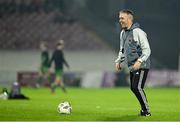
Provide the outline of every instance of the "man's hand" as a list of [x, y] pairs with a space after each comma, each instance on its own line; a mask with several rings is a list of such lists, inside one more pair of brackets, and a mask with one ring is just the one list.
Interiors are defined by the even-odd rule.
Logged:
[[116, 63], [116, 70], [119, 71], [122, 69], [121, 65], [118, 63]]
[[141, 62], [140, 61], [136, 61], [132, 68], [134, 69], [132, 70], [139, 70], [141, 65]]

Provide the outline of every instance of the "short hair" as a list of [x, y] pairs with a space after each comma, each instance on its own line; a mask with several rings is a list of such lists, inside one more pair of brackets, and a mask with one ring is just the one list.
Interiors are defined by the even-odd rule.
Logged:
[[129, 14], [133, 22], [134, 16], [134, 12], [132, 10], [126, 9], [124, 9], [119, 12], [120, 13], [126, 13], [128, 16]]
[[44, 41], [42, 41], [41, 40], [40, 45], [42, 45], [46, 47], [47, 45], [48, 44]]
[[57, 46], [62, 45], [64, 44], [64, 40], [60, 40], [57, 42]]

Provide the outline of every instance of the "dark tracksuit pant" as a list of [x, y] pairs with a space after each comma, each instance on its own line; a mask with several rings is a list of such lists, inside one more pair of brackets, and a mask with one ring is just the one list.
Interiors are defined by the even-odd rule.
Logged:
[[140, 70], [130, 72], [130, 76], [131, 88], [132, 92], [134, 93], [138, 100], [141, 105], [141, 109], [144, 111], [146, 111], [150, 112], [149, 109], [148, 103], [147, 100], [145, 93], [143, 89], [144, 89], [144, 87], [146, 80], [149, 69], [138, 69]]

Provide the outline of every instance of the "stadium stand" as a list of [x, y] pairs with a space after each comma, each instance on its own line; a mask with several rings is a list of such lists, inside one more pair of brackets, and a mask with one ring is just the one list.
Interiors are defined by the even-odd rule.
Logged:
[[[65, 14], [59, 10], [55, 9], [51, 11], [48, 11], [50, 7], [37, 2], [34, 3], [33, 0], [30, 2], [21, 1], [20, 3], [11, 1], [12, 0], [6, 0], [8, 1], [3, 0], [0, 4], [1, 7], [0, 12], [1, 13], [0, 20], [0, 26], [1, 30], [0, 37], [0, 48], [3, 49], [38, 49], [40, 41], [46, 41], [51, 49], [53, 48], [55, 43], [60, 39], [65, 40], [67, 50], [97, 50], [95, 49], [102, 50], [106, 50], [110, 48], [94, 33], [87, 29], [77, 20], [70, 16]], [[41, 7], [45, 6], [45, 8]]]

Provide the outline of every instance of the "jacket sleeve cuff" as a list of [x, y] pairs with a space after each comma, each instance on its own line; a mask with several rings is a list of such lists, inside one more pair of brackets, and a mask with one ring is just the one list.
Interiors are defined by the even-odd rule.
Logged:
[[144, 61], [140, 58], [137, 60], [142, 63]]

